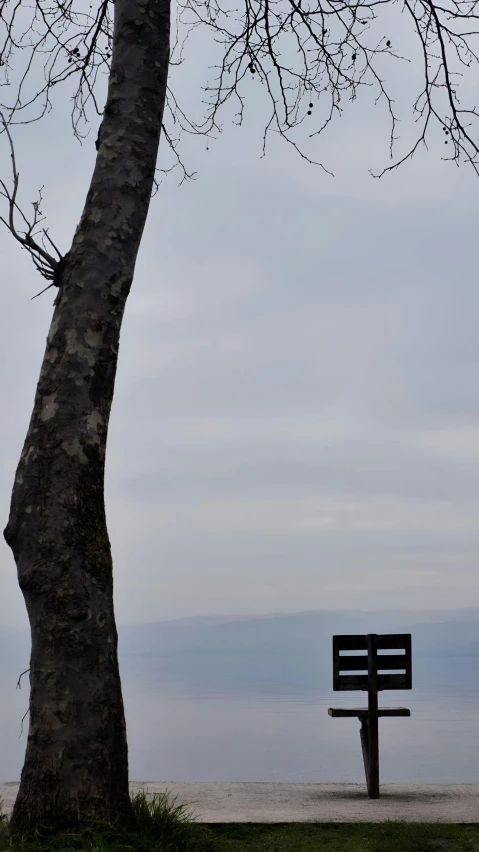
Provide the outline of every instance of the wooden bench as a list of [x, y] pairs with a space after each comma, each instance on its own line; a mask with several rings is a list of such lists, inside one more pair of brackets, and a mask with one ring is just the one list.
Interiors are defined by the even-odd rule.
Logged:
[[[402, 707], [390, 707], [378, 708], [378, 692], [387, 689], [412, 689], [412, 673], [411, 634], [333, 635], [333, 691], [368, 691], [368, 707], [348, 708], [328, 708], [328, 714], [333, 717], [358, 717], [361, 723], [360, 735], [369, 799], [379, 799], [378, 717], [411, 716], [410, 709]], [[378, 654], [378, 650], [393, 650], [403, 652], [392, 654]], [[367, 650], [367, 655], [351, 655], [350, 651]]]

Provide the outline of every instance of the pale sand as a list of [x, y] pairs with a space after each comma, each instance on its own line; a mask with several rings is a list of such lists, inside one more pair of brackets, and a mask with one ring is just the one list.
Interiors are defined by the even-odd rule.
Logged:
[[[381, 798], [375, 801], [367, 798], [365, 784], [353, 784], [246, 782], [224, 782], [176, 783], [175, 782], [131, 782], [132, 793], [142, 788], [151, 793], [162, 793], [167, 790], [177, 797], [177, 803], [187, 803], [192, 815], [199, 821], [208, 823], [227, 822], [379, 822], [387, 820], [397, 820], [415, 822], [436, 822], [479, 823], [479, 784], [415, 784], [383, 783], [380, 788]], [[3, 801], [4, 814], [11, 811], [18, 789], [18, 782], [0, 783], [0, 797]]]

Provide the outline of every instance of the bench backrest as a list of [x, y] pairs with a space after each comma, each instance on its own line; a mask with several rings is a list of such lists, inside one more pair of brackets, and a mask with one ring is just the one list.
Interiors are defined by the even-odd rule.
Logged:
[[[371, 664], [368, 657], [368, 635], [333, 635], [333, 691], [351, 691], [356, 690], [367, 691], [370, 684], [371, 666], [377, 660], [377, 667], [373, 675], [377, 674], [377, 690], [394, 689], [412, 689], [411, 640], [411, 634], [370, 634], [376, 650], [393, 650], [397, 653], [378, 654], [374, 651]], [[350, 655], [344, 652], [366, 650], [366, 655]]]

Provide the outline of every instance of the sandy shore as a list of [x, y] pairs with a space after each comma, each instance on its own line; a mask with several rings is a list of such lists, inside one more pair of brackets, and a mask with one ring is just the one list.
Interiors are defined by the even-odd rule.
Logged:
[[[221, 822], [293, 822], [302, 821], [325, 822], [380, 822], [386, 820], [401, 820], [415, 822], [440, 822], [479, 823], [479, 784], [381, 784], [381, 799], [374, 801], [367, 799], [365, 785], [357, 784], [244, 782], [227, 783], [223, 782], [177, 783], [141, 781], [131, 783], [132, 793], [142, 788], [151, 793], [162, 793], [167, 790], [177, 797], [177, 803], [186, 803], [197, 820], [208, 823]], [[11, 812], [18, 789], [18, 782], [2, 782], [0, 786], [0, 797], [3, 801], [3, 813]]]

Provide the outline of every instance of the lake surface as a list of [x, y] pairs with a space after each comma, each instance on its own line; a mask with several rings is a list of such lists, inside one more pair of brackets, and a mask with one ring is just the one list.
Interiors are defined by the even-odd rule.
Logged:
[[[332, 693], [330, 664], [329, 656], [315, 667], [301, 664], [300, 658], [246, 653], [223, 654], [218, 650], [207, 655], [184, 651], [168, 654], [124, 654], [121, 663], [130, 752], [130, 778], [145, 781], [256, 781], [365, 782], [357, 719], [332, 719], [327, 712], [328, 706], [363, 706], [366, 696], [361, 693]], [[383, 782], [440, 783], [479, 782], [479, 657], [446, 659], [424, 658], [413, 661], [413, 691], [382, 692], [379, 701], [384, 706], [405, 706], [411, 709], [411, 718], [380, 719], [380, 774]], [[29, 719], [20, 738], [20, 721], [28, 706], [28, 680], [24, 677], [22, 690], [14, 688], [20, 670], [4, 665], [0, 670], [0, 780], [16, 780], [20, 777]]]

